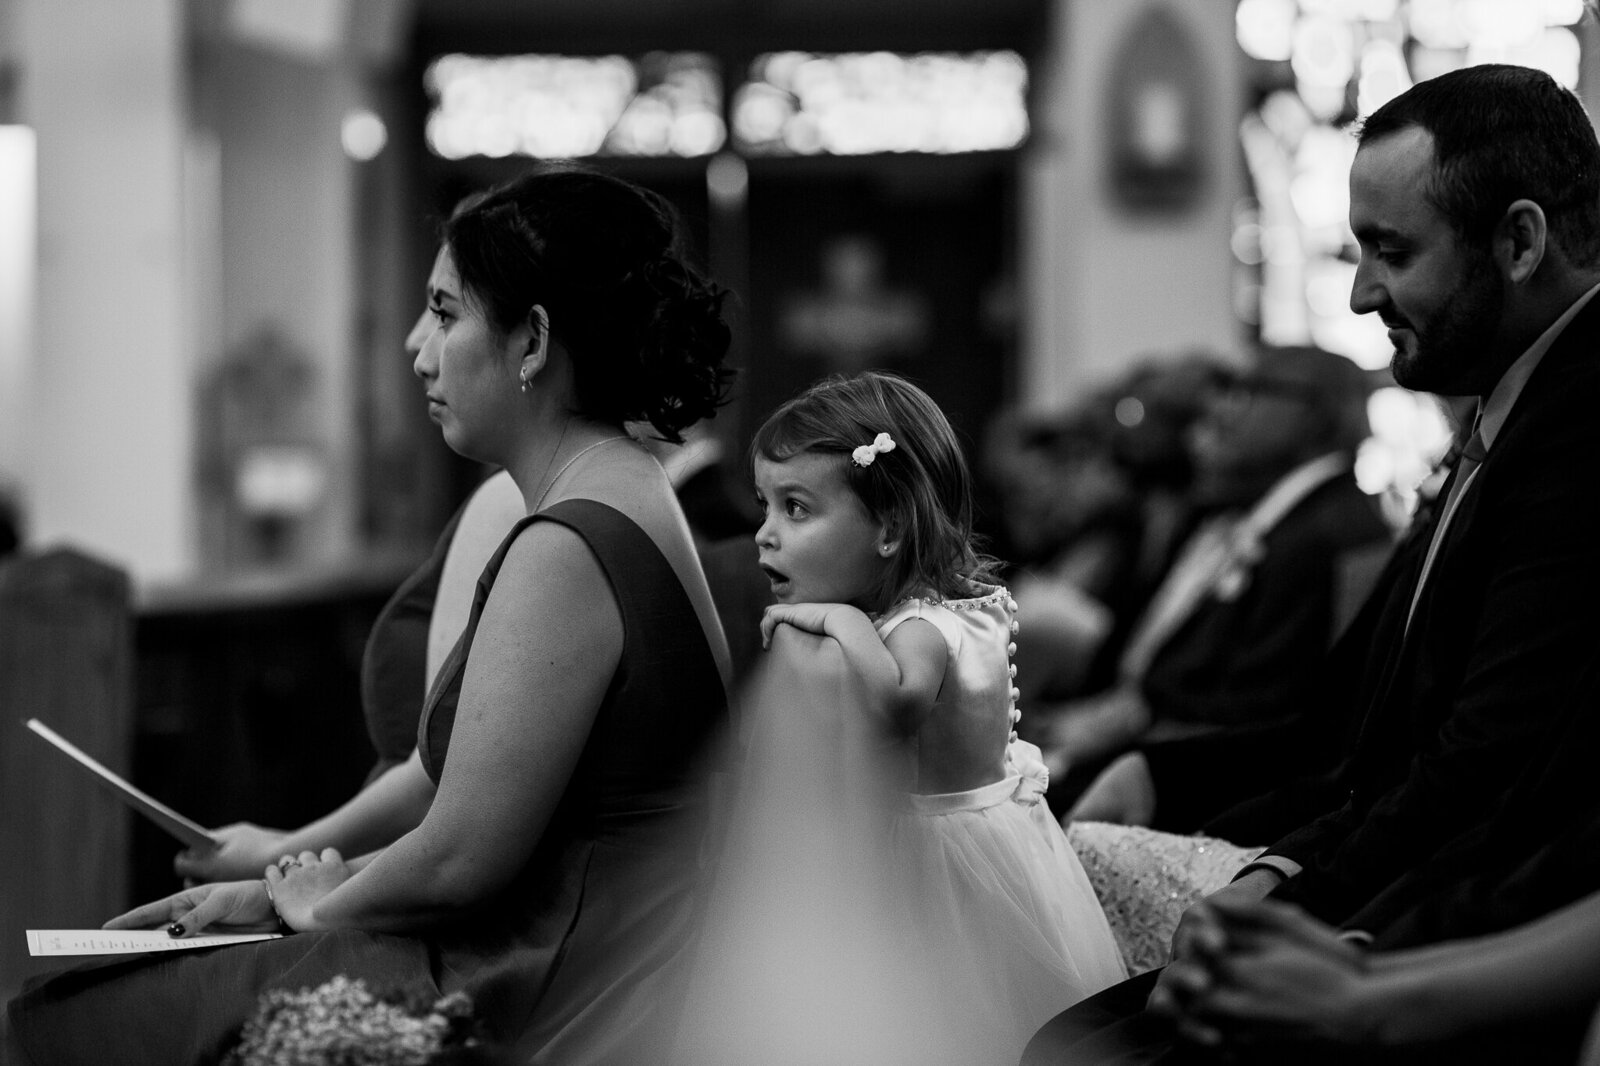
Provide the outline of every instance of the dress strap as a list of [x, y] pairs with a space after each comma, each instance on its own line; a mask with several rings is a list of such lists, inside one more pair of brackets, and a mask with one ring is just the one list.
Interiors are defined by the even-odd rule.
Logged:
[[[674, 684], [700, 688], [703, 670], [716, 680], [716, 692], [722, 692], [721, 677], [698, 615], [676, 572], [650, 536], [624, 513], [608, 505], [589, 499], [567, 499], [517, 521], [490, 559], [479, 578], [467, 625], [441, 671], [426, 703], [418, 732], [418, 745], [426, 770], [436, 780], [443, 767], [466, 660], [483, 610], [510, 547], [526, 528], [538, 521], [553, 521], [577, 533], [594, 554], [608, 578], [622, 618], [624, 633], [622, 673], [653, 669], [672, 671]], [[613, 689], [626, 677], [613, 680]]]

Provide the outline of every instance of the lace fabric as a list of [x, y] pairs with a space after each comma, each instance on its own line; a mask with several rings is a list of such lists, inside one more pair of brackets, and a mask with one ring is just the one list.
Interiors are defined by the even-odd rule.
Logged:
[[1168, 963], [1171, 938], [1182, 913], [1192, 904], [1231, 881], [1241, 867], [1261, 853], [1262, 847], [1241, 847], [1215, 837], [1168, 834], [1144, 828], [1100, 822], [1070, 822], [1066, 833], [1099, 899], [1130, 975], [1145, 972]]

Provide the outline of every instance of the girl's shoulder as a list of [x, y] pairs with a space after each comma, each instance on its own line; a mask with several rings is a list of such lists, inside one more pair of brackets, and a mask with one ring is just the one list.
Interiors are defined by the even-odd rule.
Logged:
[[965, 633], [974, 628], [989, 629], [998, 626], [1009, 627], [1016, 605], [1008, 589], [1002, 586], [973, 584], [973, 596], [961, 598], [941, 598], [930, 595], [908, 597], [890, 608], [874, 620], [879, 635], [886, 640], [894, 629], [909, 619], [918, 618], [931, 622], [943, 634], [952, 654], [959, 652]]

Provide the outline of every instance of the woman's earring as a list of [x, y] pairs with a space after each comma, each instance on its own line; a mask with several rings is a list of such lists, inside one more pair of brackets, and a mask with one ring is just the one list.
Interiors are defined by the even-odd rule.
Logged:
[[520, 386], [520, 391], [524, 394], [529, 393], [531, 388], [531, 376], [525, 367], [519, 372]]
[[886, 558], [892, 554], [895, 546], [888, 542], [884, 542], [880, 547], [880, 554]]

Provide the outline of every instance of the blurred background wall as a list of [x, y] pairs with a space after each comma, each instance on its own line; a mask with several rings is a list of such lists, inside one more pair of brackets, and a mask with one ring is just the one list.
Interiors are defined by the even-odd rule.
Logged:
[[[1579, 0], [926, 0], [10, 0], [0, 0], [0, 490], [19, 501], [33, 543], [71, 542], [128, 568], [143, 596], [225, 573], [393, 570], [419, 553], [480, 472], [449, 455], [427, 420], [400, 341], [421, 306], [435, 218], [465, 192], [516, 172], [533, 154], [581, 155], [662, 190], [683, 208], [711, 270], [736, 290], [741, 397], [716, 428], [738, 445], [768, 408], [820, 372], [872, 364], [902, 369], [924, 381], [974, 443], [1000, 410], [1054, 410], [1138, 360], [1204, 349], [1227, 357], [1251, 339], [1314, 340], [1378, 367], [1388, 354], [1340, 308], [1351, 257], [1342, 224], [1342, 139], [1317, 139], [1382, 94], [1449, 64], [1504, 57], [1562, 69], [1589, 100], [1595, 93]], [[923, 127], [930, 98], [961, 110], [935, 141]], [[539, 56], [544, 66], [494, 66], [514, 56]]]

